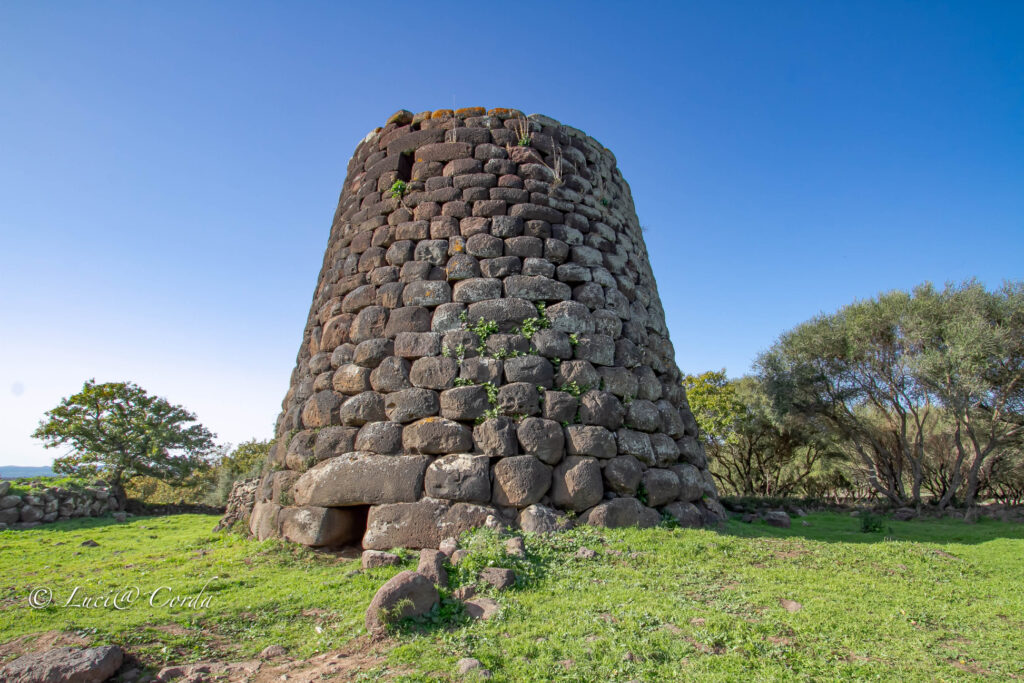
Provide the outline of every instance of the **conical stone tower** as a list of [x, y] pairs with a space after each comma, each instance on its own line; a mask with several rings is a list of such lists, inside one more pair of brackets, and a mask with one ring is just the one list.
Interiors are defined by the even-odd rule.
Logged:
[[295, 367], [278, 422], [268, 472], [258, 490], [249, 528], [260, 539], [276, 536], [313, 547], [360, 544], [366, 549], [437, 547], [442, 540], [483, 524], [504, 523], [539, 532], [578, 522], [609, 526], [653, 525], [670, 516], [684, 526], [701, 526], [724, 518], [686, 399], [631, 194], [610, 152], [583, 132], [546, 117], [505, 109], [470, 108], [419, 113], [400, 111], [360, 142], [349, 165]]

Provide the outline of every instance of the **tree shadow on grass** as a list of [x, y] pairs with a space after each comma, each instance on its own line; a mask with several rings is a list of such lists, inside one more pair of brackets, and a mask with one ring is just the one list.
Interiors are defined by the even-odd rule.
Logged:
[[877, 531], [862, 532], [862, 520], [858, 517], [835, 513], [811, 513], [804, 517], [792, 517], [790, 529], [771, 526], [762, 520], [746, 523], [733, 516], [720, 532], [737, 537], [798, 538], [822, 542], [845, 543], [914, 542], [926, 543], [975, 545], [999, 539], [1024, 539], [1024, 524], [998, 521], [984, 518], [974, 523], [967, 523], [962, 520], [949, 518], [937, 519], [932, 518], [897, 521], [886, 515], [878, 515], [881, 529]]

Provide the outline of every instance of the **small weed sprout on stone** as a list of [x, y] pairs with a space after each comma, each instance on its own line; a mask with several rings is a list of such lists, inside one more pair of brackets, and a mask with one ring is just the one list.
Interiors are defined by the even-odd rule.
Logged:
[[579, 339], [577, 333], [569, 333], [569, 341], [572, 346], [575, 347], [579, 344]]
[[393, 198], [401, 200], [404, 196], [407, 190], [407, 183], [401, 179], [395, 180], [389, 190], [389, 195]]
[[642, 504], [647, 505], [648, 501], [648, 494], [645, 487], [644, 487], [643, 483], [640, 483], [637, 488], [636, 497]]
[[474, 381], [470, 379], [462, 377], [458, 377], [454, 379], [454, 386], [457, 387], [471, 386], [476, 385]]
[[498, 325], [496, 321], [490, 320], [486, 320], [481, 317], [470, 329], [478, 338], [477, 352], [482, 355], [486, 352], [486, 341], [491, 335], [498, 332]]
[[590, 389], [589, 385], [579, 385], [575, 380], [562, 384], [561, 390], [564, 391], [577, 398]]
[[561, 147], [555, 144], [553, 151], [553, 156], [552, 165], [542, 162], [553, 174], [553, 179], [550, 185], [550, 190], [553, 191], [564, 184], [563, 169], [563, 157]]
[[528, 119], [524, 117], [518, 117], [514, 123], [514, 131], [517, 137], [518, 145], [523, 147], [531, 145], [532, 138], [530, 134], [530, 123]]

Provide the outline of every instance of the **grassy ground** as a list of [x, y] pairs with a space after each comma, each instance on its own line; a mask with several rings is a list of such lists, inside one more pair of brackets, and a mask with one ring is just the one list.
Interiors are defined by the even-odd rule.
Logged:
[[[864, 534], [857, 519], [820, 512], [786, 530], [732, 521], [724, 531], [582, 529], [548, 538], [527, 536], [527, 559], [504, 558], [501, 539], [482, 531], [472, 536], [470, 558], [452, 572], [453, 584], [472, 581], [476, 569], [489, 563], [514, 567], [521, 578], [515, 589], [496, 595], [502, 615], [487, 622], [469, 622], [450, 599], [433, 619], [398, 630], [386, 666], [399, 678], [418, 680], [457, 679], [455, 661], [475, 656], [501, 680], [655, 681], [672, 680], [1005, 680], [1024, 677], [1024, 527], [986, 520], [971, 526], [955, 520], [888, 522], [883, 532]], [[216, 517], [186, 515], [136, 519], [124, 525], [84, 519], [27, 531], [0, 532], [0, 641], [48, 630], [76, 631], [98, 642], [119, 642], [150, 665], [206, 659], [242, 660], [271, 644], [284, 644], [291, 656], [302, 658], [334, 649], [364, 634], [363, 613], [377, 587], [400, 569], [416, 568], [413, 552], [404, 567], [361, 571], [358, 562], [284, 545], [211, 532]], [[135, 585], [140, 593], [125, 609], [65, 606], [77, 586], [73, 605], [87, 597], [112, 598]], [[204, 586], [208, 607], [166, 606], [169, 597], [195, 595]], [[28, 594], [41, 587], [53, 592], [50, 606], [31, 609]], [[591, 560], [574, 556], [581, 545], [598, 552]]]

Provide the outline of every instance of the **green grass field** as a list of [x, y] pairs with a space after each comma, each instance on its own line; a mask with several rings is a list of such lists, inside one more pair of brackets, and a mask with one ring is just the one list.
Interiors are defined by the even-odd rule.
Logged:
[[[520, 580], [514, 589], [493, 595], [503, 607], [499, 618], [471, 623], [450, 599], [432, 619], [402, 627], [394, 636], [386, 663], [366, 676], [388, 673], [401, 680], [459, 679], [454, 663], [461, 657], [477, 657], [499, 680], [648, 681], [687, 680], [1008, 680], [1024, 678], [1024, 526], [990, 521], [969, 525], [953, 520], [890, 522], [882, 533], [861, 534], [858, 519], [820, 512], [786, 530], [731, 521], [724, 531], [579, 529], [550, 537], [526, 536], [527, 559], [504, 558], [501, 539], [482, 530], [469, 539], [470, 557], [451, 572], [454, 585], [474, 580], [475, 570], [489, 563], [516, 568]], [[119, 643], [150, 666], [213, 659], [236, 661], [251, 658], [269, 644], [282, 644], [299, 659], [334, 649], [364, 635], [363, 612], [377, 588], [400, 569], [415, 569], [416, 553], [407, 552], [404, 567], [362, 571], [358, 562], [270, 541], [261, 543], [230, 534], [211, 533], [216, 517], [184, 515], [135, 519], [126, 524], [84, 519], [27, 531], [0, 531], [0, 641], [49, 630], [75, 631], [97, 643]], [[194, 596], [206, 585], [198, 606], [166, 604], [170, 598]], [[593, 560], [574, 557], [581, 545], [598, 551]], [[126, 592], [135, 598], [117, 610], [112, 600]], [[76, 606], [89, 598], [101, 603], [96, 607]]]

